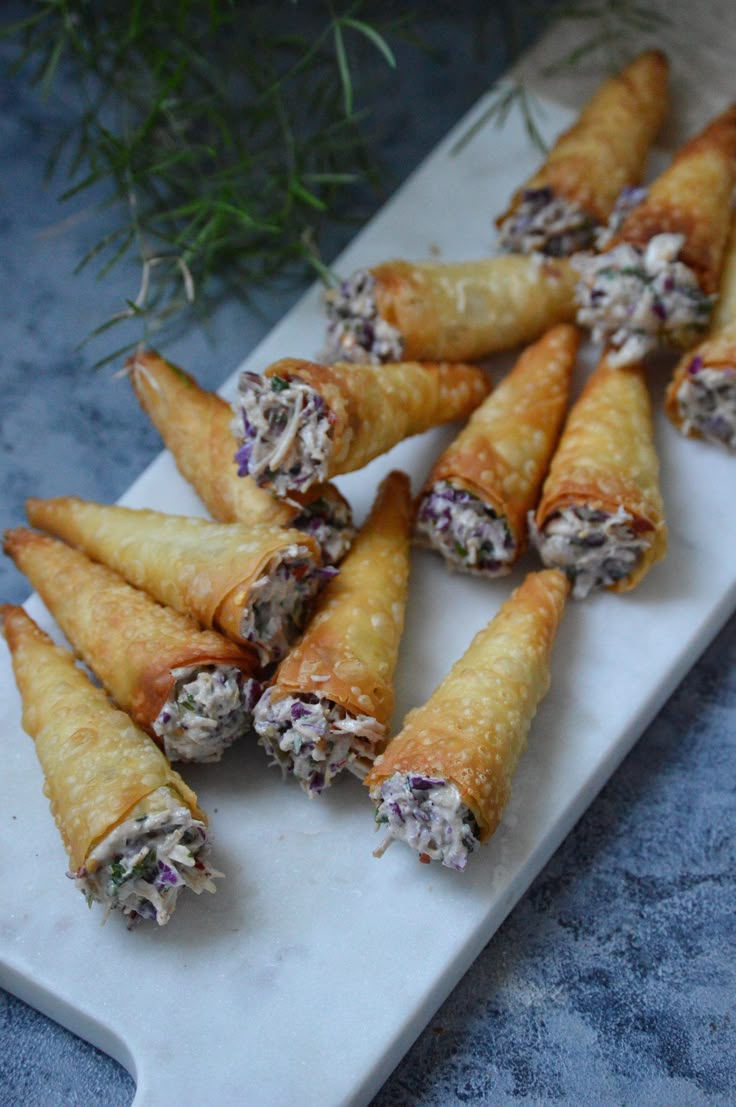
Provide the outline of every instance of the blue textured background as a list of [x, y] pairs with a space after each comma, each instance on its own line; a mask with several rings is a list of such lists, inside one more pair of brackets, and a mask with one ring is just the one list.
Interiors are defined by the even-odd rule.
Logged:
[[[736, 1102], [735, 911], [736, 620], [732, 619], [655, 721], [383, 1088], [373, 1107], [448, 1107], [454, 1105], [596, 1104], [728, 1107]], [[77, 349], [80, 340], [136, 291], [138, 276], [131, 265], [99, 284], [91, 271], [71, 276], [79, 257], [104, 229], [104, 216], [89, 212], [83, 199], [59, 206], [60, 183], [43, 186], [44, 161], [69, 108], [63, 84], [45, 105], [21, 78], [4, 82], [0, 94], [2, 202], [0, 206], [1, 452], [0, 525], [21, 523], [25, 496], [74, 493], [107, 502], [116, 499], [161, 447], [128, 387], [108, 369], [90, 370], [103, 345]], [[376, 117], [393, 188], [502, 70], [506, 58], [491, 18], [484, 54], [473, 51], [482, 4], [434, 4], [422, 23], [434, 53], [401, 50], [399, 76], [383, 83]], [[4, 1107], [115, 1107], [132, 1102], [134, 1082], [117, 1064], [16, 999], [0, 991], [0, 1104]], [[189, 333], [167, 348], [167, 354], [216, 388], [302, 291], [296, 288], [277, 293], [257, 293], [252, 309], [227, 303], [211, 321], [211, 335]], [[29, 592], [23, 578], [5, 561], [0, 566], [0, 598], [20, 602]], [[334, 250], [347, 234], [334, 235]]]

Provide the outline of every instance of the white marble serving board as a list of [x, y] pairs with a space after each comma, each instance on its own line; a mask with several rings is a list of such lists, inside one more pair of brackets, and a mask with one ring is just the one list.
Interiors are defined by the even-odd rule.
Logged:
[[[378, 861], [371, 806], [358, 781], [343, 779], [319, 801], [309, 802], [293, 782], [284, 783], [251, 741], [230, 752], [221, 765], [187, 771], [217, 833], [214, 863], [227, 874], [216, 896], [184, 895], [170, 925], [128, 932], [116, 917], [103, 926], [65, 877], [66, 857], [48, 811], [33, 745], [20, 729], [20, 708], [4, 645], [0, 659], [0, 716], [3, 738], [0, 934], [0, 984], [107, 1051], [127, 1066], [137, 1082], [137, 1107], [192, 1104], [322, 1107], [367, 1103], [711, 638], [736, 606], [736, 525], [731, 496], [735, 461], [717, 450], [680, 438], [660, 415], [656, 427], [670, 531], [670, 554], [631, 596], [602, 595], [569, 607], [555, 648], [552, 688], [535, 721], [501, 828], [461, 874], [419, 864], [414, 853], [397, 843]], [[394, 256], [461, 258], [485, 255], [493, 244], [491, 218], [538, 160], [516, 117], [500, 132], [487, 126], [455, 157], [452, 145], [486, 106], [480, 102], [337, 262], [341, 273]], [[451, 575], [426, 551], [413, 554], [407, 625], [398, 672], [396, 726], [410, 707], [424, 700], [527, 569], [538, 567], [530, 555], [512, 577], [489, 583]], [[411, 473], [415, 489], [452, 430], [446, 428], [407, 442], [364, 470], [338, 481], [362, 520], [381, 475], [397, 465]], [[314, 356], [322, 343], [321, 295], [314, 287], [244, 364], [255, 370], [282, 356]], [[161, 455], [127, 493], [125, 504], [202, 513], [168, 455]], [[543, 125], [551, 137], [570, 121], [572, 112], [549, 101]], [[53, 625], [35, 598], [28, 608], [47, 629]], [[659, 405], [665, 374], [653, 373], [653, 392]], [[505, 355], [491, 363], [495, 375], [512, 363]]]

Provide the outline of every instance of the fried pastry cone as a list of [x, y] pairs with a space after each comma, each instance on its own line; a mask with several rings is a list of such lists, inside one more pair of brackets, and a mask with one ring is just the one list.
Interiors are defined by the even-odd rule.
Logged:
[[732, 105], [679, 151], [670, 165], [654, 182], [630, 211], [626, 202], [620, 212], [614, 212], [604, 252], [596, 256], [579, 255], [574, 261], [582, 276], [576, 291], [579, 324], [591, 327], [594, 339], [614, 347], [609, 359], [613, 366], [634, 362], [659, 345], [688, 348], [706, 331], [720, 280], [731, 221], [731, 201], [736, 178], [736, 105]]
[[262, 376], [248, 372], [241, 373], [236, 411], [242, 422], [244, 441], [237, 455], [241, 468], [257, 482], [281, 495], [305, 490], [336, 475], [357, 470], [404, 439], [437, 425], [468, 416], [490, 391], [487, 377], [479, 367], [460, 364], [396, 363], [378, 368], [372, 365], [326, 365], [289, 358], [272, 363]]
[[207, 818], [198, 805], [196, 795], [170, 766], [162, 752], [123, 712], [113, 707], [102, 690], [92, 685], [67, 650], [55, 645], [19, 606], [1, 605], [0, 615], [23, 705], [23, 727], [32, 738], [45, 777], [44, 791], [68, 854], [72, 878], [88, 900], [122, 912], [131, 926], [143, 919], [154, 919], [161, 926], [168, 921], [182, 889], [216, 891], [212, 878], [221, 875], [209, 866]]
[[608, 221], [621, 191], [638, 185], [643, 176], [648, 152], [663, 122], [668, 106], [668, 61], [660, 50], [650, 50], [640, 55], [617, 75], [606, 80], [584, 108], [575, 124], [557, 139], [542, 166], [514, 195], [508, 210], [496, 220], [501, 244], [508, 250], [521, 253], [539, 251], [550, 256], [566, 256], [593, 245], [596, 229]]
[[246, 527], [241, 524], [220, 524], [199, 518], [170, 515], [150, 510], [101, 505], [70, 496], [46, 500], [29, 499], [26, 512], [32, 525], [60, 537], [106, 565], [162, 603], [192, 617], [243, 646], [253, 648], [264, 665], [281, 658], [303, 627], [317, 591], [334, 570], [321, 568], [319, 550], [315, 540], [302, 532], [265, 525]]
[[226, 747], [251, 728], [252, 712], [261, 690], [255, 677], [255, 657], [213, 630], [202, 630], [192, 619], [158, 603], [129, 584], [113, 570], [60, 541], [21, 527], [4, 533], [4, 550], [29, 579], [80, 658], [89, 666], [118, 705], [162, 747], [169, 760], [205, 762], [219, 761]]
[[414, 532], [419, 543], [435, 549], [444, 557], [449, 567], [490, 578], [509, 572], [526, 547], [528, 511], [534, 507], [564, 419], [579, 340], [575, 327], [561, 323], [524, 351], [514, 369], [474, 412], [464, 429], [433, 466], [419, 499]]
[[384, 745], [394, 702], [393, 678], [403, 626], [409, 576], [409, 543], [412, 505], [409, 478], [401, 471], [392, 471], [381, 484], [371, 513], [342, 564], [339, 576], [327, 584], [305, 634], [280, 665], [273, 682], [255, 708], [254, 722], [263, 747], [285, 773], [292, 772], [310, 798], [325, 789], [344, 767], [361, 777]]
[[706, 339], [683, 357], [678, 364], [667, 390], [665, 410], [674, 425], [686, 435], [703, 439], [736, 452], [736, 223], [734, 221], [717, 304]]
[[251, 478], [239, 476], [235, 456], [235, 444], [231, 426], [233, 417], [230, 405], [218, 394], [202, 389], [192, 377], [154, 352], [138, 352], [125, 363], [139, 402], [158, 430], [184, 478], [192, 485], [212, 517], [219, 522], [239, 522], [249, 525], [264, 523], [295, 528], [311, 535], [319, 543], [325, 564], [336, 564], [344, 555], [354, 534], [350, 506], [334, 484], [317, 485], [291, 502], [279, 499], [262, 489]]
[[616, 369], [605, 356], [588, 380], [580, 398], [571, 411], [550, 468], [534, 520], [530, 520], [531, 534], [545, 565], [563, 569], [574, 583], [573, 594], [577, 599], [600, 587], [619, 592], [631, 590], [666, 552], [666, 529], [659, 485], [659, 464], [653, 441], [651, 407], [643, 368], [639, 363]]
[[394, 839], [403, 840], [418, 852], [423, 862], [433, 860], [462, 871], [470, 853], [495, 832], [511, 793], [512, 778], [525, 745], [533, 717], [550, 684], [550, 653], [570, 587], [564, 575], [555, 569], [528, 574], [485, 629], [481, 630], [426, 703], [409, 712], [400, 732], [377, 759], [365, 782], [376, 808], [376, 822], [384, 825], [389, 835], [376, 853], [379, 857]]
[[574, 320], [576, 273], [567, 260], [511, 255], [473, 261], [450, 263], [393, 260], [355, 273], [327, 296], [327, 360], [375, 363], [420, 360], [470, 361], [534, 340], [553, 324]]

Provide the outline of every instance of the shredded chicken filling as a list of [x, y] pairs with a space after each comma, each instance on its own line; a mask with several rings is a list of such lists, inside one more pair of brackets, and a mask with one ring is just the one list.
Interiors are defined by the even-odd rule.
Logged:
[[650, 545], [650, 538], [634, 531], [632, 516], [620, 507], [614, 514], [586, 506], [567, 507], [551, 516], [540, 532], [535, 526], [533, 516], [529, 517], [531, 536], [545, 565], [563, 570], [573, 582], [572, 596], [583, 599], [592, 591], [605, 588], [629, 576], [639, 564], [644, 552]]
[[499, 227], [499, 244], [508, 251], [524, 254], [538, 252], [555, 257], [565, 257], [592, 245], [598, 223], [590, 214], [577, 205], [557, 196], [550, 187], [525, 190], [521, 202]]
[[329, 786], [335, 777], [345, 768], [362, 778], [373, 759], [373, 751], [385, 737], [385, 727], [374, 718], [366, 715], [353, 715], [332, 700], [313, 694], [290, 695], [275, 701], [269, 688], [257, 705], [254, 716], [254, 725], [261, 744], [276, 765], [280, 766], [284, 775], [293, 774], [311, 798]]
[[330, 414], [321, 396], [312, 388], [298, 380], [286, 380], [277, 376], [267, 378], [245, 371], [240, 376], [238, 397], [234, 430], [243, 443], [235, 455], [240, 475], [249, 475], [260, 485], [268, 485], [279, 495], [286, 496], [291, 491], [303, 491], [315, 483], [327, 480], [327, 463], [333, 449]]
[[214, 879], [222, 875], [208, 865], [209, 845], [207, 827], [194, 817], [174, 790], [164, 786], [134, 807], [129, 818], [112, 830], [92, 851], [85, 866], [72, 875], [89, 902], [100, 902], [106, 909], [105, 918], [114, 910], [120, 910], [131, 928], [144, 919], [154, 920], [160, 925], [166, 924], [174, 910], [180, 892], [187, 887], [196, 893], [216, 891]]
[[505, 518], [498, 516], [492, 508], [475, 495], [446, 481], [440, 481], [431, 487], [421, 500], [417, 515], [416, 528], [417, 537], [439, 552], [452, 567], [481, 575], [496, 576], [508, 571], [515, 557], [515, 544]]
[[683, 431], [697, 430], [706, 440], [725, 446], [728, 450], [736, 451], [736, 367], [705, 367], [701, 358], [696, 357], [692, 360], [685, 378], [677, 391], [677, 399], [683, 423]]
[[339, 564], [349, 548], [355, 533], [350, 508], [341, 500], [331, 500], [326, 497], [319, 497], [304, 507], [292, 521], [291, 526], [313, 537], [320, 547], [324, 564], [331, 565]]
[[600, 255], [577, 254], [573, 261], [581, 276], [576, 288], [576, 297], [579, 305], [578, 322], [591, 328], [594, 341], [611, 345], [615, 350], [609, 354], [609, 364], [619, 366], [638, 360], [660, 345], [680, 346], [692, 341], [706, 329], [714, 298], [703, 294], [694, 271], [676, 259], [685, 237], [677, 234], [661, 234], [653, 237], [644, 249], [623, 243]]
[[153, 725], [154, 732], [163, 740], [166, 756], [172, 761], [216, 762], [220, 760], [225, 749], [237, 738], [250, 729], [253, 707], [260, 692], [260, 685], [233, 666], [213, 665], [199, 668], [191, 667], [171, 670], [175, 680], [170, 697], [163, 706]]
[[249, 601], [242, 614], [240, 631], [244, 639], [254, 645], [258, 652], [261, 663], [265, 665], [282, 658], [301, 632], [311, 611], [314, 599], [324, 583], [338, 573], [335, 568], [316, 566], [308, 547], [291, 545], [273, 556], [266, 565], [264, 572], [254, 583], [249, 594]]
[[376, 282], [369, 270], [358, 270], [335, 289], [330, 290], [324, 295], [328, 315], [325, 360], [377, 364], [402, 361], [404, 345], [401, 333], [380, 316], [375, 295]]
[[379, 857], [394, 840], [401, 840], [418, 852], [422, 861], [439, 861], [447, 867], [457, 870], [464, 870], [469, 854], [479, 846], [479, 829], [474, 815], [462, 800], [456, 786], [442, 778], [432, 778], [417, 774], [393, 773], [372, 795], [376, 808], [376, 823], [386, 827], [388, 836], [376, 852]]

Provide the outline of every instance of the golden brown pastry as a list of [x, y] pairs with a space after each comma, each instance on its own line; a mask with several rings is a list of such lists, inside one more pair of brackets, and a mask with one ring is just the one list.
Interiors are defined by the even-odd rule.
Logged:
[[509, 572], [526, 547], [528, 511], [536, 505], [539, 491], [557, 441], [569, 398], [570, 386], [579, 340], [575, 327], [560, 323], [524, 351], [513, 370], [473, 413], [468, 423], [433, 466], [418, 502], [415, 531], [418, 541], [440, 552], [450, 567], [490, 578]]
[[378, 367], [371, 365], [328, 365], [288, 358], [272, 363], [262, 376], [247, 371], [240, 375], [238, 409], [241, 415], [245, 442], [240, 454], [252, 478], [282, 496], [310, 488], [313, 484], [360, 468], [407, 437], [443, 423], [468, 416], [489, 392], [489, 381], [479, 367], [460, 364], [399, 363]]
[[101, 505], [70, 496], [46, 500], [30, 499], [27, 503], [28, 521], [74, 545], [119, 573], [131, 584], [147, 592], [158, 601], [198, 620], [203, 626], [214, 629], [243, 646], [255, 649], [263, 665], [282, 657], [305, 623], [315, 596], [332, 570], [321, 568], [316, 541], [302, 532], [266, 525], [219, 524], [204, 519], [170, 515], [150, 510]]
[[219, 395], [202, 389], [193, 378], [155, 353], [140, 351], [125, 363], [139, 402], [157, 428], [183, 476], [194, 488], [212, 517], [219, 522], [238, 522], [248, 525], [266, 523], [303, 530], [319, 542], [325, 564], [338, 563], [349, 546], [353, 533], [351, 507], [333, 484], [316, 485], [303, 495], [296, 495], [291, 502], [276, 498], [247, 477], [239, 475], [235, 455], [236, 445], [232, 430], [233, 415], [230, 405]]
[[668, 61], [660, 50], [651, 50], [641, 54], [618, 74], [605, 80], [584, 108], [576, 122], [556, 140], [541, 168], [514, 194], [508, 210], [497, 219], [500, 241], [505, 248], [520, 253], [539, 251], [551, 256], [566, 256], [593, 245], [596, 229], [607, 222], [622, 191], [639, 184], [644, 174], [648, 152], [666, 116], [668, 104]]
[[309, 796], [322, 792], [344, 767], [362, 776], [385, 742], [394, 701], [393, 680], [403, 626], [409, 576], [409, 544], [412, 508], [410, 483], [406, 474], [393, 470], [381, 484], [371, 513], [359, 532], [335, 579], [326, 585], [305, 634], [280, 665], [272, 683], [256, 707], [255, 726], [263, 746], [285, 772], [293, 773]]
[[163, 748], [169, 760], [216, 762], [235, 739], [251, 730], [252, 709], [261, 691], [255, 678], [255, 657], [213, 630], [202, 630], [192, 619], [158, 603], [129, 584], [113, 570], [60, 541], [21, 527], [5, 532], [3, 548], [38, 593], [78, 655], [90, 667], [118, 705]]
[[659, 485], [659, 464], [653, 441], [650, 399], [642, 366], [638, 363], [615, 369], [605, 356], [588, 380], [582, 394], [569, 415], [536, 511], [532, 533], [544, 565], [562, 568], [574, 582], [573, 595], [579, 598], [600, 587], [619, 592], [631, 590], [666, 552], [666, 529]]
[[659, 345], [688, 348], [706, 331], [720, 280], [732, 214], [731, 201], [736, 179], [736, 105], [732, 105], [679, 151], [670, 165], [653, 183], [632, 210], [615, 213], [604, 251], [596, 257], [581, 255], [574, 261], [582, 276], [577, 290], [578, 322], [592, 328], [594, 340], [611, 345], [611, 364], [634, 362]]
[[24, 728], [32, 738], [45, 777], [44, 790], [69, 857], [71, 872], [88, 901], [100, 901], [108, 912], [119, 909], [132, 926], [141, 919], [154, 919], [160, 924], [167, 923], [182, 889], [214, 891], [213, 877], [219, 875], [209, 865], [207, 820], [192, 791], [168, 763], [162, 752], [123, 712], [113, 707], [102, 690], [95, 687], [75, 664], [71, 653], [53, 643], [19, 606], [2, 605], [0, 615], [22, 701]]
[[534, 340], [555, 323], [574, 321], [576, 272], [567, 260], [510, 255], [465, 262], [413, 262], [393, 259], [370, 269], [359, 270], [326, 296], [328, 318], [326, 359], [377, 364], [407, 360], [472, 361]]
[[665, 409], [673, 424], [684, 434], [703, 439], [736, 452], [736, 221], [733, 225], [716, 308], [705, 340], [680, 359], [667, 390]]
[[464, 869], [468, 854], [495, 832], [510, 796], [512, 780], [534, 716], [550, 684], [550, 653], [570, 587], [564, 575], [555, 569], [529, 574], [485, 629], [481, 630], [427, 702], [407, 714], [403, 727], [376, 762], [364, 781], [377, 808], [376, 819], [389, 833], [378, 854], [394, 839], [403, 840], [418, 852], [422, 861], [439, 860], [448, 868]]

